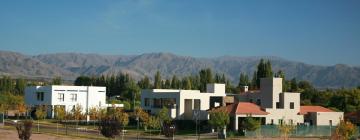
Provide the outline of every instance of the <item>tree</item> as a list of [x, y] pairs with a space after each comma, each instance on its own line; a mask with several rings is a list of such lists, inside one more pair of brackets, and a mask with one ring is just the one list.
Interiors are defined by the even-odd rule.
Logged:
[[22, 116], [26, 113], [27, 109], [27, 106], [23, 103], [19, 103], [21, 104], [18, 104], [17, 108], [20, 116]]
[[142, 89], [150, 89], [151, 87], [150, 78], [149, 80], [148, 76], [146, 76], [138, 82], [139, 87]]
[[257, 120], [254, 118], [250, 116], [251, 117], [246, 117], [243, 121], [242, 126], [243, 126], [245, 130], [250, 131], [254, 131], [260, 128], [261, 124], [259, 120]]
[[[133, 115], [134, 116], [136, 120], [143, 122], [145, 124], [149, 121], [149, 114], [144, 111], [141, 107], [136, 107]], [[145, 129], [148, 129], [146, 128], [147, 126], [148, 125], [144, 125]]]
[[160, 119], [156, 116], [151, 116], [150, 115], [149, 120], [146, 124], [150, 129], [150, 138], [151, 140], [152, 130], [153, 129], [157, 130], [160, 129], [161, 125], [160, 123]]
[[55, 119], [58, 120], [57, 127], [57, 134], [58, 132], [58, 126], [61, 121], [65, 119], [66, 111], [65, 113], [65, 108], [60, 106], [55, 106], [54, 110], [55, 112]]
[[122, 128], [122, 140], [124, 136], [125, 125], [126, 126], [127, 126], [129, 122], [129, 118], [128, 114], [123, 111], [122, 109], [118, 108], [114, 109], [115, 111], [115, 115], [117, 119], [117, 120]]
[[293, 92], [297, 92], [298, 90], [298, 84], [296, 80], [296, 78], [293, 78], [291, 81], [290, 87], [291, 85], [291, 91]]
[[37, 131], [39, 132], [40, 131], [39, 126], [39, 121], [43, 119], [45, 119], [46, 115], [47, 111], [46, 113], [47, 107], [44, 105], [40, 105], [38, 106], [37, 106], [35, 114], [37, 119], [38, 126]]
[[55, 77], [52, 81], [52, 85], [61, 85], [62, 84], [62, 80], [61, 77], [57, 76], [59, 77]]
[[182, 81], [182, 89], [188, 90], [192, 89], [192, 85], [191, 81], [189, 77], [184, 77]]
[[108, 138], [115, 138], [115, 136], [119, 134], [120, 126], [121, 126], [119, 120], [118, 122], [117, 117], [112, 117], [114, 116], [108, 114], [106, 115], [101, 117], [99, 124], [99, 129], [102, 135]]
[[238, 88], [242, 88], [244, 86], [249, 86], [250, 82], [248, 76], [246, 74], [242, 73], [241, 72], [240, 77], [238, 85]]
[[99, 118], [98, 113], [99, 115], [98, 110], [99, 112], [98, 108], [94, 107], [91, 107], [89, 110], [89, 116], [92, 121], [93, 119], [93, 124], [95, 128], [95, 120], [98, 120], [99, 119], [98, 116]]
[[26, 81], [24, 79], [20, 78], [21, 79], [17, 79], [16, 82], [15, 88], [17, 95], [24, 95], [24, 91], [26, 86]]
[[17, 122], [16, 127], [18, 134], [19, 139], [22, 140], [30, 140], [32, 130], [31, 132], [31, 130], [33, 122], [30, 120], [25, 120]]
[[289, 139], [289, 134], [293, 131], [295, 130], [295, 126], [292, 124], [288, 124], [285, 122], [281, 123], [283, 124], [278, 125], [278, 129], [280, 133], [284, 139], [285, 140]]
[[169, 116], [169, 112], [168, 108], [164, 107], [157, 113], [159, 114], [157, 114], [162, 124], [171, 122], [171, 117]]
[[[76, 128], [79, 128], [78, 127], [79, 122], [83, 115], [82, 112], [82, 106], [79, 104], [75, 105], [75, 106], [72, 110], [72, 112], [73, 116], [76, 121]], [[77, 129], [77, 133], [78, 133], [78, 129]]]
[[348, 140], [355, 135], [357, 131], [357, 127], [355, 125], [348, 121], [343, 120], [342, 119], [336, 128], [335, 131], [331, 137], [332, 140]]
[[91, 79], [90, 77], [84, 76], [81, 76], [77, 77], [74, 83], [74, 85], [79, 86], [90, 86], [92, 84]]
[[256, 80], [257, 82], [256, 83], [258, 89], [260, 85], [260, 79], [263, 78], [272, 77], [273, 75], [272, 69], [271, 66], [271, 62], [269, 60], [265, 61], [264, 59], [261, 59], [257, 67], [257, 77], [256, 75], [257, 79]]
[[208, 122], [210, 125], [217, 129], [218, 135], [219, 136], [221, 135], [220, 130], [225, 129], [227, 124], [229, 124], [230, 121], [229, 116], [229, 115], [226, 110], [226, 107], [221, 107], [210, 111], [209, 114], [210, 118]]
[[171, 82], [171, 88], [174, 89], [179, 89], [180, 87], [180, 81], [177, 77], [176, 75], [173, 75]]
[[162, 82], [161, 75], [159, 71], [157, 71], [155, 75], [154, 86], [155, 89], [160, 89], [161, 87]]
[[200, 91], [204, 92], [205, 90], [206, 92], [206, 85], [209, 83], [213, 83], [213, 77], [212, 72], [210, 68], [206, 68], [208, 69], [204, 69], [200, 70], [199, 74], [200, 78]]

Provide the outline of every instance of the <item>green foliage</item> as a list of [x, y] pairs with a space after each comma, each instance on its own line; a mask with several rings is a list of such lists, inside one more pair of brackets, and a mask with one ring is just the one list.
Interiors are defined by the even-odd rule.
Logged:
[[154, 84], [153, 84], [155, 89], [157, 89], [161, 88], [162, 82], [161, 75], [159, 71], [157, 71], [154, 78], [155, 80], [154, 79]]
[[10, 93], [16, 95], [22, 95], [24, 94], [24, 90], [27, 84], [27, 81], [21, 78], [19, 79], [12, 79], [11, 77], [7, 76], [2, 76], [4, 77], [0, 78], [0, 94], [3, 93]]
[[24, 104], [24, 97], [19, 95], [15, 95], [8, 93], [3, 93], [1, 94], [0, 95], [0, 107], [1, 105], [4, 110], [15, 109], [17, 109], [18, 105], [23, 104]]
[[52, 83], [50, 84], [55, 85], [61, 85], [62, 84], [62, 80], [61, 77], [56, 77], [52, 79]]
[[299, 89], [298, 88], [298, 84], [296, 80], [296, 78], [293, 78], [291, 81], [290, 88], [292, 93], [293, 92], [297, 92]]
[[252, 117], [246, 117], [243, 121], [242, 126], [243, 126], [245, 130], [252, 131], [254, 131], [260, 128], [261, 124], [262, 123], [258, 120]]
[[213, 82], [213, 77], [212, 72], [210, 68], [206, 68], [208, 69], [204, 69], [200, 70], [199, 74], [200, 78], [200, 91], [204, 92], [205, 90], [206, 92], [206, 85], [209, 83], [213, 83], [214, 81]]
[[160, 129], [161, 125], [160, 124], [160, 119], [156, 116], [150, 116], [149, 119], [149, 121], [145, 123], [146, 125], [147, 126], [152, 129]]
[[139, 81], [138, 84], [141, 89], [150, 89], [152, 86], [150, 82], [150, 78], [149, 80], [148, 76], [144, 76], [144, 78]]
[[261, 59], [257, 67], [256, 82], [257, 88], [259, 88], [260, 84], [260, 79], [262, 78], [273, 77], [273, 75], [271, 63], [269, 60], [265, 61], [264, 59]]
[[250, 84], [249, 78], [246, 74], [242, 73], [241, 72], [240, 77], [238, 85], [238, 88], [240, 88], [244, 86], [249, 86]]
[[174, 89], [179, 89], [180, 87], [181, 82], [180, 81], [177, 77], [176, 75], [173, 75], [171, 82], [171, 88]]
[[220, 129], [224, 128], [228, 123], [229, 125], [230, 118], [229, 120], [229, 115], [226, 111], [226, 108], [224, 107], [220, 107], [222, 108], [218, 108], [209, 112], [210, 117], [209, 121], [208, 121], [210, 125], [216, 128]]
[[158, 112], [157, 117], [158, 115], [158, 118], [162, 121], [160, 122], [167, 123], [171, 122], [172, 119], [171, 118], [169, 115], [169, 111], [168, 108], [164, 107]]

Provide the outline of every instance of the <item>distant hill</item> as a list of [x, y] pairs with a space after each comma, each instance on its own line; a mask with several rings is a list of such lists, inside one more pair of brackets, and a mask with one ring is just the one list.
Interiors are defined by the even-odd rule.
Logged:
[[168, 78], [175, 74], [181, 76], [198, 73], [199, 69], [210, 68], [219, 73], [223, 73], [235, 83], [237, 83], [240, 72], [244, 72], [251, 76], [261, 58], [271, 59], [274, 72], [275, 71], [282, 69], [286, 74], [287, 79], [295, 77], [299, 80], [308, 80], [318, 87], [323, 88], [356, 87], [360, 85], [360, 67], [356, 67], [340, 64], [332, 66], [323, 66], [311, 65], [300, 62], [296, 62], [277, 57], [262, 56], [256, 57], [239, 57], [227, 56], [212, 58], [199, 58], [184, 56], [180, 56], [168, 53], [149, 53], [138, 55], [129, 56], [125, 55], [106, 55], [92, 54], [70, 53], [45, 54], [33, 56], [29, 56], [13, 52], [0, 51], [0, 75], [22, 76], [32, 78], [40, 77], [41, 78], [50, 78], [54, 76], [61, 76], [65, 79], [69, 80], [73, 80], [80, 75], [99, 75], [116, 74], [120, 72], [124, 72], [128, 73], [137, 79], [147, 75], [152, 78], [158, 69], [164, 77]]

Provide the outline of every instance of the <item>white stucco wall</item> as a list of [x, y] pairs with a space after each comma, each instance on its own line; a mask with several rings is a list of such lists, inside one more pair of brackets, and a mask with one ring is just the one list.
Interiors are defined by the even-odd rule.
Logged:
[[[182, 120], [186, 118], [184, 117], [185, 109], [185, 100], [191, 100], [192, 104], [191, 105], [192, 111], [194, 108], [194, 103], [196, 99], [200, 100], [200, 120], [207, 120], [208, 116], [206, 110], [210, 109], [209, 108], [210, 102], [210, 97], [225, 97], [225, 84], [208, 84], [207, 87], [207, 93], [202, 93], [198, 90], [179, 90], [159, 89], [147, 90], [143, 90], [141, 94], [141, 105], [144, 110], [150, 110], [152, 114], [156, 114], [162, 108], [156, 108], [152, 107], [153, 103], [153, 99], [170, 98], [174, 98], [176, 101], [176, 111], [172, 110], [171, 114], [175, 114], [172, 112], [176, 112], [176, 119]], [[145, 101], [146, 97], [149, 101], [150, 106], [145, 106]]]
[[343, 112], [310, 112], [307, 119], [310, 120], [312, 120], [314, 125], [322, 126], [325, 125], [327, 126], [330, 125], [330, 121], [332, 121], [332, 125], [334, 126], [338, 125], [343, 118], [344, 116]]
[[[92, 107], [106, 107], [106, 87], [81, 86], [65, 86], [53, 85], [51, 86], [35, 86], [27, 87], [25, 90], [25, 103], [30, 106], [43, 105], [48, 105], [52, 106], [59, 105], [65, 106], [66, 111], [71, 111], [75, 105], [81, 105], [83, 113], [87, 113], [85, 112]], [[41, 101], [37, 100], [37, 92], [44, 92], [44, 101]], [[59, 93], [63, 93], [64, 95], [64, 99], [62, 102], [59, 98]], [[72, 100], [72, 95], [70, 94], [75, 94], [77, 97], [76, 101]]]

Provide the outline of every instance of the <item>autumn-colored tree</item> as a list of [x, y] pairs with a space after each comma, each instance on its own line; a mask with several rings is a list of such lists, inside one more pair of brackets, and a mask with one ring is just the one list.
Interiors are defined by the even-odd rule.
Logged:
[[135, 118], [136, 120], [137, 118], [139, 122], [140, 120], [144, 125], [145, 131], [147, 128], [146, 124], [145, 126], [146, 122], [150, 121], [149, 120], [149, 114], [144, 111], [141, 107], [136, 107], [133, 115]]
[[129, 115], [120, 108], [116, 108], [113, 110], [115, 110], [114, 114], [117, 121], [118, 121], [122, 128], [122, 140], [124, 136], [125, 125], [126, 126], [127, 126], [129, 122]]
[[23, 103], [21, 103], [17, 105], [17, 109], [18, 109], [19, 116], [23, 116], [26, 112], [27, 110], [27, 106]]
[[94, 107], [91, 107], [89, 111], [90, 120], [93, 120], [94, 124], [94, 128], [95, 126], [95, 120], [97, 120], [99, 116], [98, 117], [98, 113], [99, 115], [98, 110], [99, 112], [98, 108]]
[[349, 139], [356, 133], [357, 129], [355, 125], [348, 121], [343, 120], [342, 119], [336, 128], [335, 131], [331, 137], [331, 140], [347, 140]]
[[284, 140], [288, 140], [289, 139], [289, 135], [291, 132], [295, 130], [295, 126], [292, 124], [288, 124], [284, 121], [282, 124], [278, 125], [278, 129], [280, 133]]
[[39, 133], [40, 129], [39, 121], [45, 119], [47, 112], [47, 107], [44, 105], [40, 105], [38, 106], [37, 106], [35, 114], [37, 119], [37, 125], [38, 125], [37, 130]]
[[[76, 121], [76, 128], [78, 128], [79, 121], [81, 120], [83, 116], [82, 111], [82, 106], [79, 104], [75, 105], [75, 106], [72, 111], [73, 116]], [[77, 132], [78, 134], [78, 131]]]
[[55, 114], [55, 119], [58, 120], [57, 127], [57, 134], [58, 132], [58, 127], [60, 122], [65, 119], [66, 111], [65, 113], [65, 108], [60, 106], [55, 106], [54, 110]]

